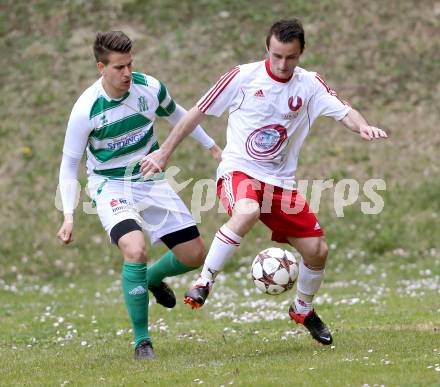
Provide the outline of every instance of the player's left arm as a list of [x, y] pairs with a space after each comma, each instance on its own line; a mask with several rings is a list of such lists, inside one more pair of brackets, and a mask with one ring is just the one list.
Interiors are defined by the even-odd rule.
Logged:
[[341, 122], [349, 129], [356, 133], [359, 133], [362, 138], [370, 141], [374, 139], [384, 138], [388, 137], [385, 131], [379, 128], [369, 125], [365, 118], [356, 110], [350, 107], [350, 105], [345, 100], [341, 99], [338, 95], [324, 80], [318, 73], [309, 73], [312, 77], [313, 97], [310, 104], [310, 115], [313, 122], [320, 115], [331, 117]]
[[355, 133], [359, 133], [361, 137], [369, 141], [376, 139], [384, 138], [388, 137], [387, 133], [382, 129], [369, 125], [365, 118], [356, 110], [352, 108], [347, 114], [340, 122], [349, 129]]

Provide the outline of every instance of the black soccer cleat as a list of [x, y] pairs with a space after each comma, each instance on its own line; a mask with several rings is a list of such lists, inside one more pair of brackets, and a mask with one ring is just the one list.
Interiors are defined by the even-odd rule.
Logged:
[[151, 342], [147, 340], [143, 340], [145, 341], [142, 341], [136, 346], [134, 354], [134, 358], [137, 360], [144, 360], [153, 359], [156, 357], [155, 356]]
[[176, 298], [174, 293], [172, 289], [163, 281], [162, 280], [158, 286], [149, 286], [148, 288], [152, 293], [155, 298], [157, 303], [167, 308], [173, 308], [176, 304]]
[[192, 309], [196, 309], [202, 307], [206, 300], [209, 294], [211, 288], [209, 285], [209, 283], [205, 285], [196, 283], [185, 293], [184, 303], [191, 305]]
[[324, 345], [329, 345], [333, 343], [332, 337], [328, 328], [327, 327], [316, 313], [315, 310], [313, 310], [306, 314], [300, 314], [296, 312], [294, 306], [293, 302], [289, 309], [289, 316], [297, 323], [304, 325], [309, 331], [313, 338], [319, 342]]

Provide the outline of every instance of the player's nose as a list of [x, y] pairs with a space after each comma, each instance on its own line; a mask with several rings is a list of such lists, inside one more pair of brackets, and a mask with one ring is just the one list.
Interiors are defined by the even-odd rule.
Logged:
[[287, 63], [286, 59], [281, 59], [280, 64], [280, 70], [284, 71], [287, 70]]
[[123, 76], [125, 77], [129, 77], [127, 78], [131, 77], [131, 72], [128, 66], [127, 66], [125, 67], [124, 68]]

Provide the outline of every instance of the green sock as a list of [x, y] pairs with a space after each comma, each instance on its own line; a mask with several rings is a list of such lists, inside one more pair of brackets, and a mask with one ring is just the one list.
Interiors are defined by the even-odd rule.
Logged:
[[148, 333], [148, 310], [149, 296], [147, 288], [147, 268], [146, 263], [140, 263], [124, 262], [121, 275], [123, 293], [129, 316], [133, 326], [135, 342], [135, 347], [143, 340], [150, 340]]
[[189, 267], [185, 265], [179, 261], [177, 259], [170, 249], [168, 252], [161, 256], [159, 260], [152, 265], [148, 270], [147, 275], [148, 284], [151, 286], [158, 286], [162, 280], [166, 277], [174, 276], [188, 272], [197, 268], [195, 267]]

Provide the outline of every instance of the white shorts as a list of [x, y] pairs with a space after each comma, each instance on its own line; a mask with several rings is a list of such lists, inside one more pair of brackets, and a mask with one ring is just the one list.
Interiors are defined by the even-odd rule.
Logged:
[[89, 192], [96, 205], [99, 217], [104, 228], [109, 236], [112, 229], [115, 225], [126, 219], [134, 219], [142, 228], [152, 244], [159, 242], [162, 236], [196, 225], [195, 221], [184, 203], [165, 179], [152, 181], [135, 182], [107, 179], [95, 176], [90, 176], [88, 186]]

